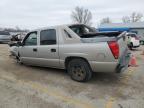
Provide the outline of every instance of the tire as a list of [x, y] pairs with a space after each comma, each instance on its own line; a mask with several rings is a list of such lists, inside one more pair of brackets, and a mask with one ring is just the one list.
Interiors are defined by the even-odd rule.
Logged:
[[81, 59], [73, 59], [68, 63], [67, 70], [72, 80], [80, 82], [85, 82], [91, 79], [92, 75], [92, 73], [91, 69], [89, 65], [85, 60]]
[[134, 49], [133, 48], [133, 43], [130, 43], [130, 50]]
[[23, 63], [22, 64], [21, 59], [18, 53], [18, 56], [16, 58], [18, 64], [22, 65]]

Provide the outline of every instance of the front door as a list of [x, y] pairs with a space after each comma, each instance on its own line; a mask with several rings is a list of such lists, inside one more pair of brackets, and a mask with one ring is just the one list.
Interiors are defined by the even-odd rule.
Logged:
[[37, 58], [38, 57], [37, 54], [38, 56], [37, 51], [38, 51], [37, 48], [37, 32], [33, 32], [29, 33], [26, 37], [23, 42], [23, 46], [21, 46], [19, 53], [20, 53], [21, 61], [24, 63], [33, 65], [37, 65], [37, 61], [38, 63]]

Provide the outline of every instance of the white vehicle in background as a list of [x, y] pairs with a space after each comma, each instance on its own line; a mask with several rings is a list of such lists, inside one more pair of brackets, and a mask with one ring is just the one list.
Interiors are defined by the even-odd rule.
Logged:
[[136, 33], [127, 33], [126, 36], [127, 38], [128, 46], [130, 49], [135, 48], [141, 47], [140, 46], [140, 40]]

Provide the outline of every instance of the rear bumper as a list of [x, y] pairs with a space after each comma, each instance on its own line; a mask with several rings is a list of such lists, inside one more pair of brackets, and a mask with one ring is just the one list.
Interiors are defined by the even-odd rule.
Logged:
[[106, 73], [114, 72], [119, 73], [124, 71], [128, 68], [130, 59], [131, 57], [131, 53], [127, 53], [127, 55], [122, 57], [119, 61], [115, 62], [99, 62], [93, 61], [89, 62], [90, 65], [93, 72], [106, 72], [104, 73], [108, 72]]
[[118, 67], [118, 62], [100, 62], [93, 61], [89, 62], [89, 63], [93, 72], [105, 72], [106, 73], [115, 72], [117, 65]]

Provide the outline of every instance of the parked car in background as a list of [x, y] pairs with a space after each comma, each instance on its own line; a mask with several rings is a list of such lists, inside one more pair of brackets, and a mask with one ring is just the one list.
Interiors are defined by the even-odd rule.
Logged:
[[127, 46], [125, 38], [126, 31], [122, 33], [118, 32], [98, 33], [90, 27], [87, 26], [82, 24], [77, 24], [75, 25], [68, 25], [59, 26], [44, 28], [36, 30], [29, 32], [23, 40], [22, 42], [18, 42], [17, 44], [18, 48], [14, 47], [13, 50], [18, 51], [16, 57], [18, 62], [21, 63], [29, 65], [55, 68], [66, 69], [69, 74], [73, 80], [81, 82], [87, 81], [91, 79], [93, 71], [94, 72], [115, 72], [119, 73], [125, 71], [123, 70], [127, 69], [130, 58], [130, 53]]
[[0, 43], [7, 43], [11, 40], [11, 36], [9, 32], [4, 31], [0, 31]]
[[136, 33], [127, 33], [126, 36], [127, 43], [129, 48], [131, 49], [140, 47], [140, 40]]

